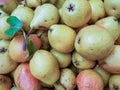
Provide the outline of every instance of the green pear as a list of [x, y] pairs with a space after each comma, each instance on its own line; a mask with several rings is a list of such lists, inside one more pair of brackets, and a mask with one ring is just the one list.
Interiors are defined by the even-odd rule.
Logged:
[[111, 76], [109, 80], [109, 90], [120, 90], [120, 74], [115, 74], [111, 75]]
[[110, 73], [120, 73], [120, 64], [119, 66], [120, 60], [120, 54], [119, 56], [120, 52], [120, 45], [114, 45], [114, 47], [111, 53], [110, 54], [110, 55], [103, 59], [99, 61], [99, 63], [100, 67], [101, 67], [105, 70]]
[[0, 18], [4, 16], [8, 16], [8, 14], [1, 9], [0, 10]]
[[7, 13], [7, 14], [11, 14], [12, 11], [16, 8], [18, 4], [16, 0], [0, 0], [0, 9], [1, 9]]
[[100, 74], [101, 78], [102, 77], [104, 83], [104, 87], [105, 86], [108, 84], [109, 80], [111, 74], [110, 73], [106, 71], [98, 65], [95, 65], [97, 66], [93, 69], [99, 74]]
[[90, 20], [92, 13], [91, 7], [88, 1], [86, 0], [66, 0], [62, 6], [61, 9], [61, 15], [63, 22], [67, 25], [71, 27], [76, 28], [83, 26], [84, 24], [88, 23], [89, 19]]
[[10, 57], [8, 51], [9, 53], [8, 49], [9, 43], [10, 45], [10, 41], [2, 39], [0, 41], [0, 74], [7, 74], [11, 72], [12, 71], [17, 67], [18, 63], [14, 62]]
[[118, 21], [116, 17], [112, 16], [108, 16], [108, 17], [103, 18], [97, 21], [95, 24], [102, 26], [108, 30], [112, 36], [115, 41], [119, 36], [120, 32]]
[[61, 69], [61, 74], [59, 80], [59, 81], [54, 84], [55, 90], [74, 90], [76, 85], [76, 77], [74, 73], [71, 69], [67, 68], [63, 68], [65, 69]]
[[96, 62], [94, 61], [92, 61], [88, 59], [86, 59], [79, 54], [78, 52], [74, 51], [72, 54], [72, 62], [75, 67], [79, 69], [86, 69], [93, 68], [96, 64]]
[[59, 79], [60, 73], [59, 67], [58, 63], [56, 59], [52, 54], [53, 53], [48, 52], [50, 51], [45, 50], [41, 50], [43, 49], [36, 51], [31, 60], [30, 59], [30, 64], [29, 64], [30, 66], [30, 70], [33, 76], [35, 77], [39, 80], [47, 85], [51, 86]]
[[114, 16], [118, 18], [120, 18], [120, 7], [119, 3], [120, 5], [120, 0], [104, 0], [104, 5], [107, 16]]
[[59, 64], [60, 68], [64, 68], [69, 66], [71, 62], [72, 56], [71, 58], [71, 53], [61, 53], [55, 50], [56, 49], [51, 49], [50, 52], [54, 55], [57, 60]]
[[114, 41], [109, 32], [104, 28], [100, 26], [96, 25], [89, 25], [85, 27], [80, 30], [77, 34], [75, 42], [75, 48], [78, 53], [85, 58], [89, 60], [93, 60], [94, 61], [102, 59], [109, 55], [113, 49], [114, 45]]
[[37, 6], [41, 5], [40, 0], [25, 0], [28, 7], [32, 8], [36, 8]]
[[50, 26], [54, 24], [58, 23], [59, 19], [59, 14], [58, 10], [54, 5], [50, 4], [44, 4], [42, 5], [37, 7], [34, 12], [35, 13], [30, 25], [31, 29], [46, 29], [44, 30], [49, 29]]
[[34, 15], [34, 11], [30, 8], [26, 6], [20, 5], [11, 13], [11, 16], [16, 16], [23, 24], [23, 28], [25, 31], [29, 31], [30, 29], [30, 24], [32, 20]]
[[92, 10], [92, 14], [91, 18], [89, 22], [90, 24], [94, 23], [99, 19], [104, 17], [105, 16], [105, 12], [104, 5], [103, 1], [99, 0], [89, 0], [90, 5]]
[[51, 47], [57, 51], [63, 53], [69, 53], [73, 51], [74, 47], [74, 43], [76, 35], [76, 32], [74, 31], [75, 30], [66, 25], [60, 24], [56, 24], [51, 26], [49, 31], [48, 32], [48, 39]]
[[10, 16], [4, 16], [0, 18], [0, 26], [1, 24], [0, 29], [0, 37], [6, 40], [10, 40], [11, 38], [6, 36], [5, 33], [5, 32], [9, 27], [10, 25], [6, 22], [9, 17]]

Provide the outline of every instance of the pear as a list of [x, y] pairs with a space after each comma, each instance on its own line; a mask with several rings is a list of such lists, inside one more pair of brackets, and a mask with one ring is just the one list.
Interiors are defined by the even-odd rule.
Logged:
[[10, 57], [8, 53], [8, 47], [10, 43], [10, 41], [2, 39], [0, 41], [0, 74], [7, 74], [11, 72], [12, 71], [17, 67], [18, 63], [14, 62]]
[[79, 69], [86, 69], [93, 68], [96, 64], [96, 62], [94, 61], [92, 61], [88, 59], [86, 59], [79, 54], [78, 52], [74, 51], [72, 54], [72, 62], [75, 67]]
[[118, 21], [118, 19], [116, 17], [112, 16], [108, 16], [108, 17], [103, 18], [97, 21], [95, 24], [102, 26], [108, 30], [112, 36], [115, 41], [119, 36], [120, 32]]
[[12, 85], [13, 81], [12, 80], [9, 76], [1, 74], [0, 75], [0, 90], [11, 90]]
[[74, 90], [76, 85], [76, 78], [74, 73], [71, 69], [67, 68], [63, 68], [65, 69], [61, 69], [61, 74], [59, 80], [59, 81], [54, 84], [55, 90]]
[[8, 14], [1, 9], [0, 10], [0, 18], [4, 16], [8, 16]]
[[113, 49], [114, 45], [114, 41], [109, 32], [104, 28], [100, 26], [96, 25], [89, 25], [85, 27], [80, 30], [77, 34], [75, 42], [75, 49], [80, 55], [89, 60], [93, 60], [94, 61], [102, 59], [106, 57], [110, 54]]
[[76, 32], [74, 31], [75, 30], [66, 25], [60, 24], [55, 24], [51, 26], [49, 31], [48, 32], [48, 39], [51, 47], [57, 51], [63, 53], [69, 53], [73, 51], [74, 47], [74, 43], [76, 35]]
[[30, 70], [33, 76], [42, 82], [49, 86], [51, 86], [59, 79], [60, 73], [59, 67], [58, 63], [56, 59], [52, 54], [53, 53], [48, 52], [50, 51], [45, 50], [41, 50], [43, 49], [36, 51], [31, 60], [30, 61], [29, 66], [30, 64]]
[[79, 90], [104, 90], [104, 85], [102, 77], [95, 71], [91, 69], [87, 69], [82, 71], [77, 75], [76, 80], [77, 85], [78, 89]]
[[119, 6], [120, 0], [104, 0], [104, 5], [107, 16], [114, 16], [118, 18], [120, 18], [120, 4]]
[[120, 78], [120, 74], [115, 74], [111, 75], [111, 76], [109, 80], [109, 90], [119, 90], [120, 88], [120, 81], [119, 83]]
[[27, 6], [31, 8], [35, 8], [40, 5], [41, 5], [40, 0], [26, 0], [26, 2]]
[[51, 49], [50, 52], [54, 55], [57, 60], [59, 64], [60, 68], [64, 68], [69, 66], [71, 62], [72, 56], [71, 58], [71, 53], [61, 53], [55, 50], [56, 49]]
[[56, 1], [55, 6], [59, 9], [60, 9], [66, 0], [57, 0], [57, 3]]
[[54, 4], [55, 4], [57, 0], [40, 0], [41, 4], [49, 3]]
[[90, 5], [92, 10], [92, 14], [91, 18], [89, 22], [90, 24], [94, 23], [99, 19], [104, 17], [105, 16], [105, 12], [104, 5], [103, 1], [99, 0], [89, 0]]
[[34, 12], [35, 12], [35, 13], [30, 25], [31, 29], [46, 29], [44, 30], [49, 29], [50, 26], [54, 24], [58, 23], [59, 19], [59, 14], [58, 10], [54, 5], [50, 4], [44, 4], [42, 5], [37, 7]]
[[20, 5], [11, 13], [11, 16], [16, 16], [23, 24], [23, 29], [28, 32], [30, 29], [30, 24], [32, 20], [34, 15], [34, 11], [30, 8], [26, 6]]
[[[120, 52], [120, 45], [114, 45], [114, 47], [111, 53], [110, 54], [110, 55], [103, 59], [99, 61], [99, 65], [106, 71], [110, 73], [120, 73], [120, 64], [119, 66], [120, 60], [120, 54], [119, 56]], [[114, 64], [113, 65], [113, 63], [114, 63]]]
[[63, 22], [67, 25], [74, 28], [77, 28], [84, 25], [84, 24], [88, 23], [89, 19], [90, 20], [92, 13], [91, 7], [88, 1], [86, 0], [66, 0], [62, 6], [61, 9], [61, 13], [62, 11], [61, 15]]
[[1, 24], [0, 29], [0, 37], [6, 40], [10, 40], [11, 38], [12, 37], [8, 37], [5, 35], [5, 31], [9, 28], [10, 25], [6, 22], [9, 17], [10, 16], [4, 16], [0, 18], [0, 26]]
[[12, 11], [16, 8], [18, 4], [16, 0], [0, 0], [0, 9], [1, 9], [7, 13], [7, 14], [11, 14]]
[[102, 78], [104, 82], [104, 86], [108, 86], [107, 85], [109, 81], [110, 76], [111, 74], [102, 68], [98, 65], [96, 65], [96, 67], [94, 69]]

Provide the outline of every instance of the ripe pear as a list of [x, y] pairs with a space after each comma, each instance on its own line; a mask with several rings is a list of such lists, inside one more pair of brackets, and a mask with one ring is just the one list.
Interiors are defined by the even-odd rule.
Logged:
[[1, 24], [0, 29], [0, 37], [6, 40], [10, 40], [11, 38], [6, 36], [5, 33], [5, 32], [9, 27], [10, 25], [6, 22], [9, 17], [10, 16], [4, 16], [0, 18], [0, 26]]
[[104, 0], [104, 5], [107, 16], [114, 16], [118, 18], [120, 18], [120, 7], [119, 3], [120, 5], [120, 0]]
[[77, 34], [75, 42], [75, 48], [78, 53], [85, 58], [89, 60], [93, 60], [94, 61], [99, 60], [104, 58], [110, 54], [112, 50], [114, 45], [114, 41], [109, 32], [104, 28], [100, 26], [96, 25], [89, 25], [85, 27], [80, 30]]
[[59, 67], [62, 68], [68, 67], [70, 65], [72, 57], [71, 58], [71, 53], [61, 53], [55, 50], [56, 49], [51, 49], [50, 52], [54, 55], [57, 60], [59, 64]]
[[36, 51], [31, 60], [30, 61], [30, 65], [29, 63], [30, 67], [30, 70], [33, 76], [42, 82], [49, 86], [51, 86], [59, 79], [60, 73], [59, 67], [58, 63], [56, 59], [52, 54], [52, 53], [46, 50], [41, 50], [43, 49]]
[[90, 69], [87, 69], [82, 71], [77, 75], [76, 79], [78, 90], [104, 90], [104, 85], [102, 77], [96, 72], [94, 70]]
[[102, 78], [104, 82], [104, 86], [106, 86], [108, 84], [109, 80], [111, 74], [102, 68], [98, 65], [96, 65], [96, 67], [94, 69]]
[[99, 61], [99, 65], [105, 70], [110, 73], [120, 73], [120, 64], [119, 66], [120, 60], [120, 54], [119, 56], [120, 52], [120, 45], [114, 45], [114, 47], [111, 53], [110, 54], [110, 55], [103, 59]]
[[79, 69], [86, 69], [93, 68], [96, 64], [96, 62], [94, 61], [92, 61], [88, 59], [86, 59], [79, 54], [78, 52], [74, 51], [72, 54], [72, 62], [75, 67]]
[[59, 79], [58, 82], [57, 82], [54, 84], [55, 90], [74, 90], [76, 85], [76, 77], [74, 73], [71, 69], [67, 68], [63, 68], [65, 69], [61, 69], [61, 74]]
[[49, 29], [50, 26], [54, 24], [58, 23], [59, 19], [59, 14], [58, 10], [54, 5], [50, 4], [44, 4], [42, 5], [37, 7], [34, 12], [34, 16], [32, 20], [30, 25], [31, 29], [46, 29], [44, 30]]
[[8, 16], [8, 14], [1, 9], [0, 10], [0, 18], [4, 16]]
[[75, 30], [66, 25], [60, 24], [56, 24], [51, 26], [49, 31], [48, 32], [48, 39], [51, 46], [51, 47], [57, 51], [58, 51], [62, 53], [69, 53], [73, 51], [74, 47], [74, 43], [76, 35], [76, 32], [74, 31]]
[[28, 6], [19, 5], [11, 14], [11, 16], [16, 16], [23, 24], [23, 28], [25, 31], [29, 31], [30, 29], [30, 24], [33, 18], [34, 12], [31, 8], [27, 7]]
[[32, 8], [36, 8], [37, 6], [41, 5], [40, 0], [25, 0], [28, 7]]
[[10, 45], [10, 41], [2, 39], [0, 41], [0, 74], [7, 74], [11, 72], [12, 71], [17, 67], [18, 63], [14, 62], [10, 57], [8, 51], [9, 53], [8, 49], [9, 43]]
[[115, 41], [119, 36], [120, 32], [118, 21], [118, 19], [116, 17], [112, 16], [108, 16], [108, 17], [103, 18], [97, 21], [95, 24], [102, 26], [108, 30], [112, 36]]
[[77, 28], [87, 23], [88, 23], [89, 19], [90, 20], [92, 13], [91, 7], [88, 1], [86, 0], [66, 0], [62, 6], [61, 9], [61, 13], [62, 11], [61, 15], [62, 19], [66, 25], [71, 26], [69, 27]]
[[18, 5], [17, 0], [0, 0], [0, 9], [1, 9], [7, 13], [7, 14], [11, 14], [11, 13], [17, 6]]
[[88, 22], [92, 24], [93, 23], [94, 23], [99, 19], [104, 17], [105, 16], [105, 12], [104, 5], [103, 1], [99, 0], [89, 0], [90, 5], [92, 10], [92, 15], [90, 21]]
[[111, 75], [111, 76], [109, 80], [109, 90], [119, 90], [120, 88], [120, 74], [115, 74]]

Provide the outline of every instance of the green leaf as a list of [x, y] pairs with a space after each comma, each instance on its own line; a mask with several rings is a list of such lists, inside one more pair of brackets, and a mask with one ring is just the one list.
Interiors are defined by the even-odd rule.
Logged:
[[11, 26], [5, 31], [5, 35], [9, 37], [13, 37], [15, 33], [19, 31], [22, 27], [22, 22], [15, 16], [11, 16], [7, 19], [7, 23]]
[[27, 49], [29, 53], [29, 57], [30, 56], [34, 53], [35, 49], [35, 47], [32, 41], [27, 37]]

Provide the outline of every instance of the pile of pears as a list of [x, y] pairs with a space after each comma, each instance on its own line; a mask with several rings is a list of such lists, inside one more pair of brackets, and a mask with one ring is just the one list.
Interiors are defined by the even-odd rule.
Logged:
[[[0, 90], [120, 90], [120, 29], [120, 0], [0, 0]], [[10, 37], [5, 34], [6, 30], [8, 30], [10, 26], [7, 20], [10, 16], [14, 16], [20, 20], [23, 26], [13, 37]], [[24, 42], [25, 38], [24, 34], [28, 35], [35, 48], [34, 52], [29, 57], [29, 52], [28, 48], [24, 50]], [[31, 50], [33, 49], [31, 46]]]

